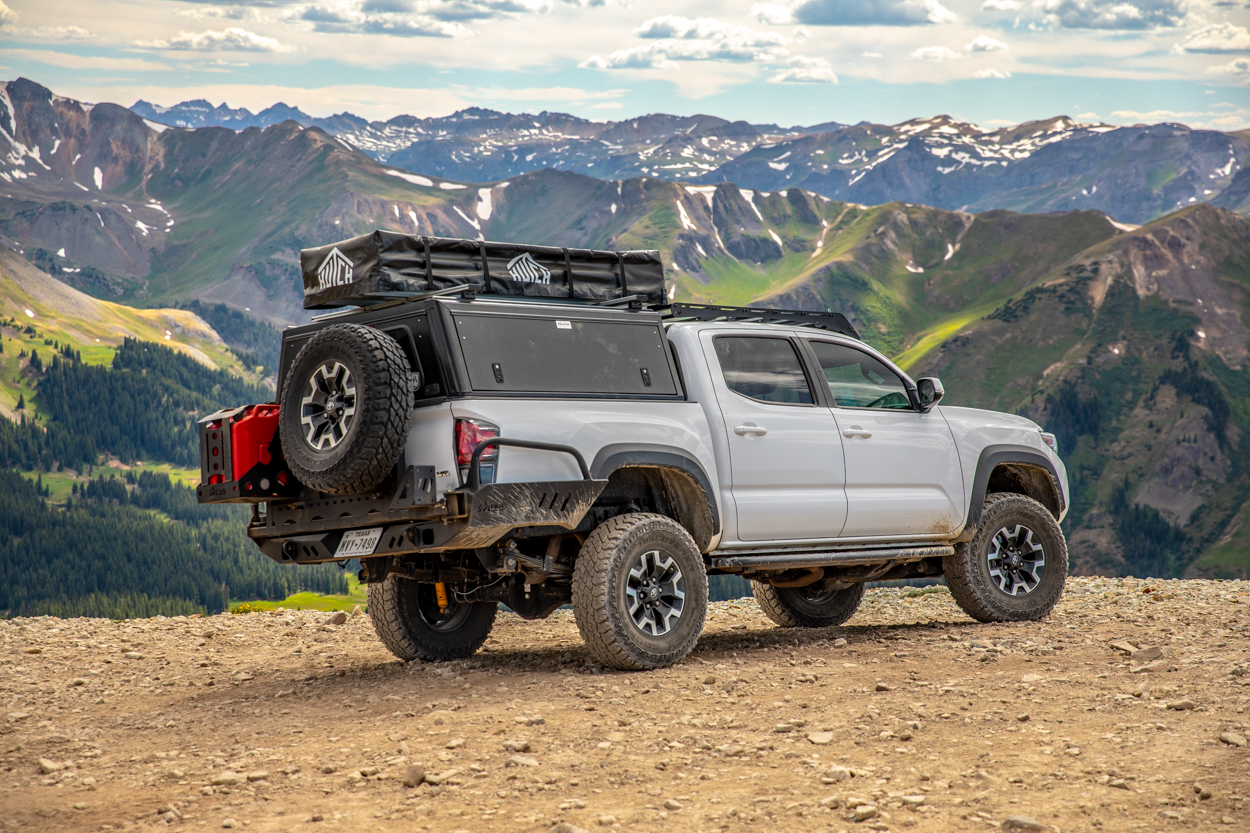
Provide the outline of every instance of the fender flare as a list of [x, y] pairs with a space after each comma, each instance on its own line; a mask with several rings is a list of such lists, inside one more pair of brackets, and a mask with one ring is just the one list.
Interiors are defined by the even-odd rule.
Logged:
[[710, 479], [698, 460], [689, 453], [679, 448], [646, 444], [619, 443], [601, 448], [590, 465], [591, 475], [596, 479], [607, 479], [614, 470], [626, 467], [642, 467], [651, 466], [682, 470], [691, 476], [703, 491], [711, 513], [713, 535], [721, 533], [721, 518]]
[[1065, 507], [1064, 498], [1057, 471], [1049, 459], [1039, 452], [1010, 445], [989, 445], [982, 450], [978, 460], [971, 493], [965, 532], [958, 540], [965, 540], [978, 525], [987, 492], [989, 479], [995, 468], [1003, 464], [1017, 463], [1028, 467], [1041, 469], [1047, 474], [1056, 509], [1048, 507], [1058, 520]]

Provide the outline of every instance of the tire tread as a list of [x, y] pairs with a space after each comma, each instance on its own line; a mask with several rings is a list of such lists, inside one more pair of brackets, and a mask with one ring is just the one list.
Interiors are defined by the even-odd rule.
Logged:
[[[986, 496], [978, 529], [970, 541], [956, 545], [956, 554], [943, 559], [943, 571], [950, 593], [962, 610], [980, 623], [1039, 620], [1052, 610], [1062, 594], [1068, 569], [1068, 553], [1065, 538], [1053, 518], [1041, 504], [1026, 496], [1013, 493], [992, 493]], [[991, 519], [996, 512], [1009, 511], [1013, 508], [1023, 509], [1046, 518], [1054, 525], [1055, 537], [1059, 543], [1058, 552], [1046, 552], [1046, 570], [1061, 569], [1064, 576], [1045, 597], [1040, 597], [1038, 604], [1028, 611], [1013, 610], [995, 603], [995, 590], [977, 568], [977, 560], [985, 544], [985, 538], [997, 532], [997, 524]]]
[[443, 639], [424, 637], [412, 618], [420, 615], [405, 597], [405, 587], [400, 583], [409, 581], [393, 575], [380, 582], [367, 584], [368, 612], [375, 631], [382, 642], [395, 656], [406, 662], [414, 660], [435, 661], [466, 658], [473, 655], [489, 637], [497, 614], [497, 606], [492, 603], [475, 603], [470, 620], [455, 634], [460, 638], [453, 640]]
[[864, 584], [858, 583], [840, 592], [829, 606], [826, 615], [814, 616], [796, 608], [786, 600], [784, 590], [767, 583], [752, 580], [752, 590], [757, 603], [766, 616], [780, 627], [790, 628], [795, 627], [820, 628], [842, 625], [853, 616], [861, 604], [866, 588]]
[[[287, 416], [280, 421], [283, 447], [289, 465], [298, 480], [313, 489], [329, 494], [361, 494], [377, 486], [391, 471], [406, 439], [411, 417], [412, 391], [412, 374], [402, 348], [391, 336], [360, 324], [337, 324], [319, 331], [304, 345], [292, 366], [293, 371], [308, 352], [329, 341], [339, 340], [352, 346], [361, 363], [363, 388], [367, 398], [359, 413], [362, 418], [357, 425], [354, 451], [324, 470], [315, 470], [300, 462], [297, 443], [302, 443], [297, 420]], [[284, 404], [298, 400], [297, 392], [284, 394]]]
[[[700, 636], [707, 607], [707, 584], [705, 571], [699, 576], [687, 576], [687, 598], [691, 603], [683, 615], [698, 615], [700, 625], [674, 650], [661, 655], [651, 655], [635, 649], [617, 635], [629, 624], [621, 620], [621, 612], [611, 601], [612, 593], [609, 585], [613, 557], [629, 536], [646, 525], [659, 523], [665, 531], [683, 540], [693, 553], [699, 552], [687, 530], [665, 516], [646, 513], [632, 513], [608, 519], [588, 536], [575, 561], [572, 592], [575, 621], [589, 653], [600, 665], [625, 670], [645, 670], [673, 665], [689, 654]], [[698, 562], [701, 572], [704, 564], [699, 556]]]

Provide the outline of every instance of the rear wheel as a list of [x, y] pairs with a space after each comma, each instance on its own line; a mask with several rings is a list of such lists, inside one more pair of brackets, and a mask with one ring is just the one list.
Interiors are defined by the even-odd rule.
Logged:
[[462, 602], [449, 595], [446, 607], [440, 609], [435, 586], [392, 575], [383, 581], [368, 584], [368, 612], [378, 636], [391, 652], [404, 661], [419, 659], [429, 661], [465, 658], [474, 654], [487, 639], [494, 623], [497, 607], [494, 602]]
[[576, 623], [590, 653], [602, 665], [627, 670], [653, 669], [673, 665], [688, 655], [700, 636], [706, 616], [708, 601], [707, 575], [702, 557], [688, 532], [672, 519], [659, 515], [639, 513], [610, 518], [593, 531], [582, 546], [574, 568], [572, 599]]
[[973, 618], [983, 622], [1034, 620], [1044, 617], [1055, 606], [1063, 591], [1068, 570], [1068, 553], [1063, 533], [1053, 516], [1037, 501], [1019, 494], [995, 493], [987, 497], [975, 535], [970, 541], [957, 545], [955, 555], [943, 558], [944, 572], [950, 592], [961, 608]]
[[865, 591], [865, 584], [857, 583], [845, 588], [825, 590], [823, 582], [818, 582], [802, 587], [783, 588], [759, 581], [752, 581], [753, 593], [758, 605], [768, 618], [781, 627], [804, 627], [815, 628], [841, 625], [851, 618], [861, 604]]

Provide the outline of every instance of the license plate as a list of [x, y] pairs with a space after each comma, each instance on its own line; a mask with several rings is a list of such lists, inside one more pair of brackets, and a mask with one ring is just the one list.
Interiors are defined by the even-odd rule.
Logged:
[[371, 555], [375, 550], [383, 531], [383, 527], [345, 531], [335, 554], [335, 558], [347, 558]]

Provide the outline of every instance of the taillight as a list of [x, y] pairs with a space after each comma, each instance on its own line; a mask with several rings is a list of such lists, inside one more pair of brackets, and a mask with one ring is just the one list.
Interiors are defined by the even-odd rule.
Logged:
[[[474, 449], [483, 440], [499, 436], [500, 430], [497, 426], [479, 420], [467, 419], [456, 419], [455, 434], [457, 461], [458, 467], [469, 467]], [[496, 460], [498, 456], [498, 446], [491, 446], [483, 451], [480, 459], [484, 462], [490, 462]]]
[[1057, 453], [1057, 438], [1053, 433], [1042, 432], [1041, 437], [1044, 444]]

